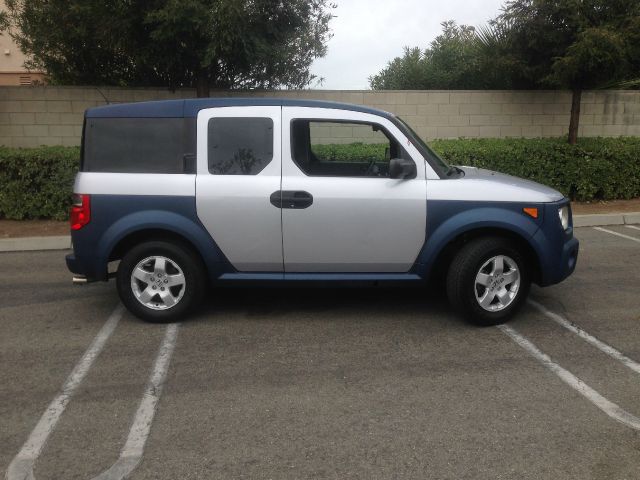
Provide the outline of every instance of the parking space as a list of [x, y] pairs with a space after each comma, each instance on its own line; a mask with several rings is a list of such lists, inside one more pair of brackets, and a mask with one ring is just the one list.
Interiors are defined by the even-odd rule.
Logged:
[[[634, 419], [640, 418], [640, 374], [631, 367], [640, 360], [640, 230], [624, 226], [602, 229], [578, 228], [581, 250], [577, 271], [565, 283], [545, 289], [532, 288], [532, 301], [505, 329], [471, 327], [452, 314], [440, 291], [415, 288], [325, 289], [244, 289], [214, 291], [202, 312], [178, 326], [146, 325], [124, 312], [74, 390], [70, 389], [58, 419], [48, 428], [33, 471], [36, 479], [90, 479], [106, 471], [102, 480], [122, 478], [133, 465], [132, 479], [249, 478], [412, 478], [623, 479], [640, 478], [640, 430], [607, 414], [606, 405], [587, 393], [594, 391]], [[61, 252], [0, 253], [0, 361], [0, 469], [4, 473], [28, 440], [70, 376], [118, 306], [114, 284], [71, 285]], [[515, 341], [511, 331], [583, 383], [571, 386], [567, 378]], [[553, 314], [580, 328], [584, 333], [564, 327]]]

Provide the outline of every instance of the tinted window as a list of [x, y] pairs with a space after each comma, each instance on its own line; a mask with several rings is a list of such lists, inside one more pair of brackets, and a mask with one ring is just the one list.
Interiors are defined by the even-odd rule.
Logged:
[[389, 175], [389, 162], [391, 158], [399, 158], [405, 155], [397, 141], [380, 126], [376, 124], [359, 122], [337, 122], [314, 120], [295, 120], [292, 124], [292, 149], [295, 162], [304, 173], [310, 176], [386, 177]]
[[187, 137], [185, 127], [185, 119], [179, 118], [87, 118], [84, 129], [83, 171], [95, 172], [134, 173], [184, 173], [184, 154], [192, 150], [192, 146], [186, 145]]
[[273, 121], [269, 118], [212, 118], [208, 125], [208, 163], [210, 173], [222, 175], [255, 175], [262, 171], [273, 158]]

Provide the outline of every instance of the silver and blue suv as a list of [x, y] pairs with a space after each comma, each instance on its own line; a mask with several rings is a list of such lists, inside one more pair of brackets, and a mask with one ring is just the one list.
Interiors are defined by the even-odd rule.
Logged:
[[71, 223], [74, 252], [66, 257], [76, 283], [109, 279], [109, 263], [120, 260], [115, 275], [121, 301], [137, 316], [148, 321], [172, 321], [196, 307], [209, 287], [232, 282], [339, 282], [444, 282], [451, 303], [469, 319], [483, 325], [502, 323], [523, 304], [532, 281], [544, 287], [562, 281], [574, 271], [579, 242], [574, 238], [569, 200], [555, 190], [533, 182], [477, 168], [448, 166], [400, 119], [389, 113], [361, 106], [317, 101], [227, 98], [165, 101], [112, 105], [86, 110], [84, 126], [81, 169], [75, 181]]

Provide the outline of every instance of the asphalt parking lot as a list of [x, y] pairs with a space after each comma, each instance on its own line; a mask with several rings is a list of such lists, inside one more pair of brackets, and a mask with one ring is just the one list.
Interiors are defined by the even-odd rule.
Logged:
[[121, 310], [113, 283], [72, 286], [62, 251], [0, 253], [0, 470], [10, 479], [113, 479], [129, 476], [134, 479], [300, 479], [304, 478], [571, 479], [639, 479], [640, 471], [640, 227], [577, 228], [581, 251], [576, 273], [564, 283], [544, 289], [532, 287], [531, 302], [507, 327], [475, 328], [453, 315], [440, 293], [416, 289], [243, 289], [214, 291], [200, 314], [178, 325], [149, 325]]

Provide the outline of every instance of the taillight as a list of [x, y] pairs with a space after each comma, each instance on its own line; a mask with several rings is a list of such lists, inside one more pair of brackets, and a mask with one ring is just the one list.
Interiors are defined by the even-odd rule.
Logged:
[[89, 223], [91, 217], [90, 204], [90, 196], [86, 194], [74, 194], [72, 206], [70, 212], [70, 222], [72, 230], [79, 230], [85, 225]]

